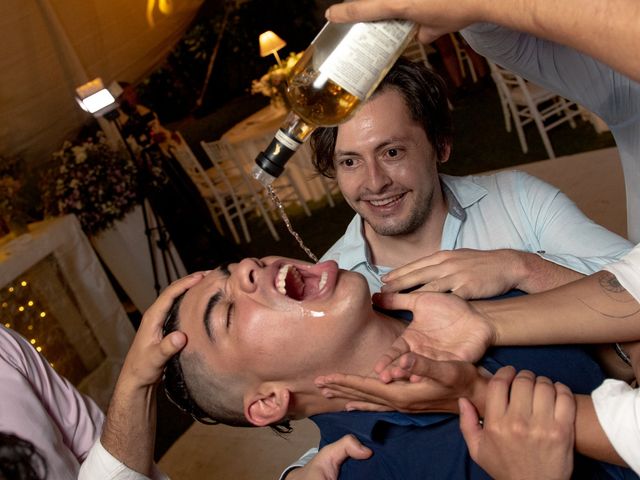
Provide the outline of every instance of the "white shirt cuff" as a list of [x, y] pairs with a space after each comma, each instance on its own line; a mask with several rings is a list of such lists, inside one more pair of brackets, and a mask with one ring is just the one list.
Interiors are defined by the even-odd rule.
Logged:
[[[98, 479], [107, 480], [148, 480], [149, 477], [133, 470], [128, 467], [113, 456], [101, 445], [100, 439], [98, 439], [89, 452], [87, 457], [81, 466], [80, 471], [78, 476], [78, 480], [93, 480]], [[168, 480], [169, 478], [157, 469], [154, 463], [153, 469], [152, 480]]]
[[640, 389], [634, 389], [623, 381], [607, 379], [602, 385], [592, 392], [592, 398], [596, 414], [601, 426], [615, 450], [620, 456], [636, 473], [640, 473], [640, 450], [638, 446], [640, 442]]

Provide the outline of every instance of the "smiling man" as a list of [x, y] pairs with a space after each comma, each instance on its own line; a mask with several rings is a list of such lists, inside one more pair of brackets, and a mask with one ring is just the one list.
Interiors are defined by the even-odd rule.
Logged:
[[335, 260], [341, 268], [357, 271], [366, 277], [372, 293], [380, 290], [395, 291], [424, 284], [423, 290], [452, 291], [463, 298], [488, 298], [516, 288], [529, 293], [543, 291], [596, 271], [630, 251], [631, 243], [591, 221], [558, 189], [523, 172], [512, 171], [483, 176], [454, 177], [438, 173], [438, 165], [448, 161], [452, 149], [453, 127], [444, 85], [441, 79], [423, 65], [400, 59], [383, 80], [373, 96], [346, 122], [338, 127], [317, 130], [312, 137], [316, 169], [321, 173], [336, 178], [345, 199], [356, 213], [346, 232], [322, 258]]
[[[351, 119], [338, 127], [319, 129], [311, 137], [315, 167], [320, 173], [337, 179], [343, 196], [356, 213], [345, 233], [320, 260], [335, 260], [341, 268], [358, 272], [366, 277], [371, 292], [384, 291], [392, 292], [418, 288], [429, 291], [452, 292], [464, 298], [489, 298], [516, 289], [533, 294], [562, 285], [596, 271], [627, 253], [632, 246], [630, 242], [591, 221], [558, 189], [525, 173], [513, 171], [484, 176], [454, 177], [438, 173], [438, 165], [449, 161], [453, 140], [453, 124], [443, 81], [423, 65], [399, 59], [382, 81], [374, 94]], [[305, 465], [311, 451], [291, 467]]]
[[[357, 273], [341, 270], [331, 261], [313, 265], [290, 259], [270, 257], [262, 260], [250, 259], [215, 270], [177, 299], [167, 317], [165, 335], [180, 331], [189, 339], [183, 351], [168, 363], [165, 375], [165, 385], [173, 401], [199, 420], [210, 423], [219, 422], [237, 426], [272, 426], [282, 431], [287, 429], [289, 420], [310, 417], [320, 428], [322, 445], [336, 441], [348, 433], [354, 435], [374, 453], [368, 460], [348, 460], [340, 469], [340, 479], [382, 478], [391, 479], [458, 478], [485, 479], [489, 477], [469, 456], [455, 416], [444, 414], [409, 415], [396, 412], [375, 413], [343, 411], [347, 400], [324, 397], [315, 385], [315, 377], [337, 370], [366, 376], [382, 350], [388, 347], [406, 327], [405, 323], [373, 310], [366, 281]], [[560, 347], [535, 349], [498, 349], [482, 359], [482, 364], [491, 372], [507, 363], [536, 372], [567, 384], [574, 391], [590, 391], [603, 376], [595, 362], [579, 349]], [[578, 457], [575, 467], [583, 478], [625, 478], [627, 470]], [[442, 412], [457, 412], [456, 398], [443, 398], [440, 406]]]

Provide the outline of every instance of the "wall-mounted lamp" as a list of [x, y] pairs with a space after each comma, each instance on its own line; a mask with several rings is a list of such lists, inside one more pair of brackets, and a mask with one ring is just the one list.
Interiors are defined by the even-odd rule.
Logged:
[[278, 50], [282, 49], [287, 43], [272, 31], [266, 31], [259, 36], [260, 54], [261, 57], [265, 57], [271, 54], [273, 54], [275, 57], [279, 66], [282, 66], [282, 64], [278, 54]]

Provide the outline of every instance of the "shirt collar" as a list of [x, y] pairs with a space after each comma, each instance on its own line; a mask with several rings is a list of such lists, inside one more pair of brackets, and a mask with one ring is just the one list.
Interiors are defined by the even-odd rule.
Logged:
[[488, 190], [473, 181], [473, 177], [459, 177], [439, 174], [443, 191], [448, 207], [448, 213], [453, 216], [463, 221], [467, 218], [465, 210], [479, 201], [488, 194]]

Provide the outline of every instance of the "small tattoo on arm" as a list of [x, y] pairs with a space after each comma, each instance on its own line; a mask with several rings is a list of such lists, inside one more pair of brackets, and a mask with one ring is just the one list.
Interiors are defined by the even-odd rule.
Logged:
[[604, 316], [614, 318], [627, 318], [638, 314], [640, 310], [636, 301], [619, 282], [616, 277], [611, 273], [604, 270], [593, 275], [599, 283], [600, 291], [611, 303], [603, 303], [602, 300], [598, 300], [598, 295], [593, 294], [587, 298], [576, 298], [582, 303], [590, 309]]
[[613, 293], [619, 293], [626, 292], [626, 290], [619, 282], [615, 276], [611, 273], [606, 271], [599, 277], [599, 284], [605, 291]]

